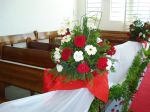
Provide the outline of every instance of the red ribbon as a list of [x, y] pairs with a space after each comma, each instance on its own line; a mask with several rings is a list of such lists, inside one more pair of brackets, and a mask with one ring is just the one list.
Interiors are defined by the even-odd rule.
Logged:
[[97, 74], [96, 72], [93, 73], [95, 77], [91, 80], [90, 81], [76, 80], [71, 81], [67, 82], [66, 82], [64, 77], [59, 76], [54, 79], [54, 75], [53, 73], [49, 73], [49, 70], [47, 69], [45, 69], [44, 74], [44, 92], [59, 90], [70, 90], [82, 88], [88, 88], [88, 89], [94, 96], [103, 101], [106, 103], [108, 100], [109, 91], [108, 82], [108, 77], [107, 79], [108, 72], [105, 72], [101, 74]]

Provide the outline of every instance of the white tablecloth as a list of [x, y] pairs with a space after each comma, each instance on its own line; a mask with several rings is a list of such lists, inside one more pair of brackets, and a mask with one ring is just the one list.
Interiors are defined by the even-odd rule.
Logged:
[[[75, 90], [59, 91], [55, 91], [43, 94], [32, 96], [25, 98], [4, 103], [0, 105], [0, 112], [88, 112], [88, 110], [94, 98], [94, 97], [86, 88], [82, 88], [80, 89]], [[118, 60], [118, 61], [115, 65], [116, 72], [112, 73], [113, 72], [110, 72], [108, 77], [109, 81], [109, 85], [110, 87], [113, 85], [120, 83], [124, 80], [126, 76], [125, 76], [128, 70], [128, 69], [131, 65], [133, 60], [137, 53], [141, 48], [142, 47], [141, 44], [140, 44], [136, 42], [130, 42], [130, 41], [123, 44], [119, 45], [116, 46], [117, 51], [113, 58]]]

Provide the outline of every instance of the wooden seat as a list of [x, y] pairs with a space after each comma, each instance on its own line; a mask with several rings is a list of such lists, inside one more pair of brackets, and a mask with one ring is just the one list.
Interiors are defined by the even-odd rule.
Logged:
[[1, 98], [0, 99], [0, 103], [6, 102], [8, 100]]

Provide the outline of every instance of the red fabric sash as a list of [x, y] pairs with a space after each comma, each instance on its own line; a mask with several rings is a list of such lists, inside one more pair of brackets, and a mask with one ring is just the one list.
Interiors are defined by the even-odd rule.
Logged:
[[48, 69], [45, 69], [44, 74], [44, 92], [59, 90], [70, 90], [82, 88], [88, 88], [88, 89], [94, 96], [103, 101], [106, 103], [108, 100], [109, 91], [108, 82], [108, 77], [107, 79], [108, 72], [104, 72], [104, 73], [100, 75], [95, 72], [93, 73], [95, 77], [91, 80], [89, 81], [77, 80], [66, 82], [65, 83], [65, 78], [61, 77], [62, 76], [56, 77], [54, 80], [54, 76], [51, 72], [50, 74]]

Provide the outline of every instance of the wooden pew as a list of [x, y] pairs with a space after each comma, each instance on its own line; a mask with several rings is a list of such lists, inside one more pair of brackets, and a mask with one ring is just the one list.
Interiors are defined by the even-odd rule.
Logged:
[[44, 68], [43, 69], [38, 67], [34, 67], [22, 64], [16, 63], [12, 63], [11, 61], [1, 60], [0, 61], [0, 66], [1, 70], [0, 75], [0, 80], [1, 82], [10, 84], [20, 87], [31, 90], [38, 92], [42, 92], [43, 83], [41, 82], [43, 82], [43, 78]]
[[60, 47], [59, 46], [58, 44], [52, 44], [46, 43], [35, 41], [29, 41], [31, 42], [27, 42], [27, 48], [40, 50], [51, 51], [55, 49], [56, 47]]
[[107, 39], [114, 45], [122, 44], [123, 43], [130, 40], [129, 36], [126, 34], [129, 32], [119, 31], [105, 31], [103, 30], [99, 33], [101, 34], [101, 38], [106, 39]]
[[[50, 54], [50, 52], [42, 50], [31, 49], [23, 48], [17, 48], [9, 46], [1, 46], [1, 51], [0, 68], [0, 97], [1, 99], [5, 99], [5, 85], [13, 85], [27, 89], [33, 91], [32, 94], [34, 91], [38, 92], [42, 92], [43, 76], [43, 70], [45, 68], [51, 68], [55, 67], [55, 65], [52, 60]], [[28, 67], [21, 65], [22, 64], [27, 64], [30, 66], [32, 65], [37, 67], [36, 68], [32, 67]], [[20, 64], [16, 64], [10, 63], [11, 62], [17, 62], [22, 63]], [[43, 68], [42, 70], [38, 68], [40, 67], [44, 67]], [[9, 62], [6, 61], [11, 61]]]
[[3, 101], [7, 101], [3, 99], [7, 99], [5, 97], [5, 87], [6, 83], [8, 85], [12, 85], [26, 89], [36, 92], [42, 93], [43, 92], [42, 87], [43, 89], [43, 80], [44, 68], [41, 68], [27, 65], [19, 63], [15, 63], [11, 61], [8, 61], [0, 59], [0, 89], [1, 94], [0, 95], [0, 99]]
[[7, 46], [3, 46], [2, 51], [2, 59], [16, 62], [27, 64], [41, 67], [48, 68], [54, 68], [55, 66], [55, 65], [51, 58], [50, 53], [50, 52], [42, 50], [31, 49], [23, 48], [19, 48]]

